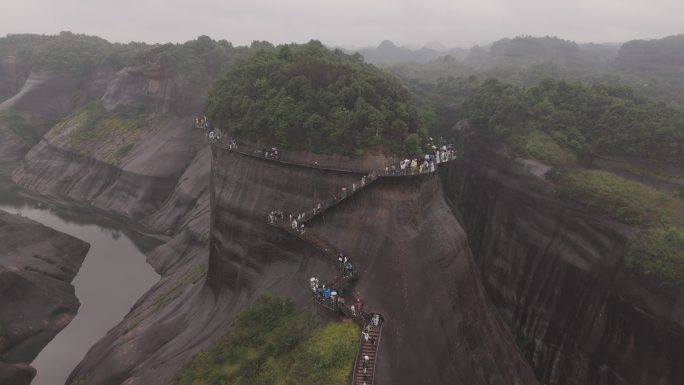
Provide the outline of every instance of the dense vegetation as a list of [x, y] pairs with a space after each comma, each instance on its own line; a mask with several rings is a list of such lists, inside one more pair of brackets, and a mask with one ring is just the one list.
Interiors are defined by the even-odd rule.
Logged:
[[347, 385], [358, 346], [359, 330], [353, 323], [333, 323], [318, 329], [316, 323], [308, 313], [297, 310], [287, 298], [265, 295], [239, 314], [232, 330], [207, 351], [196, 354], [184, 367], [174, 381], [175, 385], [198, 385], [202, 384], [221, 385], [235, 384], [248, 385], [298, 385], [302, 384], [317, 385]]
[[191, 40], [182, 44], [149, 45], [137, 43], [132, 43], [125, 45], [117, 45], [108, 59], [109, 65], [121, 66], [140, 65], [150, 63], [157, 63], [172, 73], [178, 73], [196, 83], [206, 86], [213, 80], [221, 75], [234, 66], [239, 61], [246, 58], [259, 49], [266, 47], [272, 47], [269, 43], [254, 41], [250, 47], [244, 46], [235, 47], [229, 42], [225, 40], [215, 41], [207, 36], [200, 36], [195, 40]]
[[642, 231], [631, 243], [629, 253], [626, 259], [627, 266], [638, 270], [649, 276], [654, 277], [666, 285], [677, 288], [684, 293], [684, 227], [653, 228]]
[[248, 56], [257, 49], [271, 45], [261, 42], [254, 42], [251, 47], [233, 47], [231, 43], [225, 40], [215, 41], [205, 35], [182, 44], [151, 44], [133, 42], [125, 44], [112, 43], [97, 37], [63, 31], [59, 35], [10, 35], [0, 39], [0, 57], [12, 56], [25, 66], [34, 70], [52, 70], [74, 74], [88, 74], [102, 66], [116, 68], [154, 63], [159, 64], [172, 73], [178, 73], [195, 82], [207, 82], [223, 73], [240, 59]]
[[8, 36], [0, 39], [0, 56], [14, 56], [21, 63], [36, 70], [55, 70], [68, 72], [76, 74], [87, 73], [93, 70], [105, 57], [112, 45], [105, 40], [97, 37], [63, 32], [58, 35], [53, 36], [25, 34]]
[[483, 82], [465, 104], [466, 116], [475, 128], [496, 134], [512, 140], [535, 131], [546, 133], [561, 147], [571, 151], [584, 160], [591, 161], [595, 155], [608, 155], [629, 156], [670, 163], [684, 166], [684, 110], [664, 103], [636, 97], [630, 88], [598, 85], [591, 86], [548, 79], [533, 87], [520, 87], [490, 79]]
[[303, 45], [283, 45], [274, 50], [262, 50], [220, 79], [211, 90], [207, 105], [207, 114], [215, 124], [231, 134], [287, 148], [304, 149], [325, 153], [359, 154], [364, 149], [381, 146], [398, 151], [404, 150], [404, 140], [411, 144], [426, 133], [426, 114], [412, 106], [409, 93], [399, 80], [364, 62], [360, 55], [347, 55], [340, 51], [330, 51], [316, 41]]

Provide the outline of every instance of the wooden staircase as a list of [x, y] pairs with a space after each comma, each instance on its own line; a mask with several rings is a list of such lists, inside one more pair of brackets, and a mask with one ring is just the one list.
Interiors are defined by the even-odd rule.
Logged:
[[[298, 223], [308, 225], [310, 221], [336, 205], [365, 189], [372, 183], [380, 178], [401, 178], [429, 174], [433, 174], [440, 164], [456, 159], [451, 157], [435, 166], [432, 170], [420, 172], [403, 172], [394, 171], [390, 173], [379, 174], [375, 171], [352, 169], [343, 169], [331, 167], [322, 167], [316, 163], [312, 164], [299, 161], [264, 158], [260, 150], [253, 146], [246, 146], [240, 143], [240, 150], [235, 147], [224, 145], [219, 141], [210, 144], [245, 156], [298, 166], [317, 169], [357, 174], [362, 175], [363, 181], [351, 190], [347, 190], [346, 195], [335, 196], [331, 199], [320, 202], [320, 209], [307, 211]], [[351, 377], [351, 385], [371, 385], [375, 383], [376, 360], [381, 338], [382, 324], [378, 327], [371, 327], [368, 333], [370, 338], [367, 342], [362, 333], [359, 348]], [[303, 232], [292, 228], [290, 222], [284, 219], [269, 221], [268, 224], [286, 231], [304, 240], [313, 245], [336, 264], [338, 264], [339, 251], [324, 238], [311, 232], [308, 228]], [[320, 306], [332, 312], [340, 312], [357, 323], [364, 331], [369, 323], [370, 314], [363, 312], [352, 313], [350, 307], [351, 303], [341, 306], [314, 294], [312, 299]], [[341, 267], [331, 287], [344, 287], [359, 276], [356, 270], [349, 276]], [[155, 75], [154, 71], [148, 71], [150, 76]], [[245, 146], [250, 150], [244, 151]]]
[[[351, 383], [353, 385], [369, 385], [374, 384], [374, 377], [376, 358], [378, 354], [378, 350], [382, 328], [372, 328], [368, 334], [371, 336], [370, 340], [368, 341], [362, 336], [360, 340], [360, 346], [359, 353], [356, 360]], [[368, 361], [364, 358], [368, 356]]]

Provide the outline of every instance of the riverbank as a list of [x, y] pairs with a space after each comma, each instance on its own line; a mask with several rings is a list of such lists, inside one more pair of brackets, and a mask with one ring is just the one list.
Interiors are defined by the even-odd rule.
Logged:
[[[69, 244], [60, 245], [48, 244], [39, 251], [22, 254], [12, 253], [14, 260], [14, 269], [22, 270], [21, 263], [30, 263], [39, 256], [48, 255], [40, 260], [60, 272], [64, 269], [70, 273], [66, 278], [73, 283], [65, 290], [69, 295], [70, 302], [64, 298], [55, 308], [69, 310], [63, 313], [47, 309], [60, 327], [50, 327], [51, 334], [43, 333], [31, 340], [32, 354], [23, 356], [20, 362], [30, 362], [39, 371], [32, 385], [64, 383], [69, 375], [92, 345], [105, 335], [107, 331], [121, 320], [136, 302], [160, 278], [146, 261], [144, 253], [159, 245], [164, 237], [140, 232], [139, 227], [85, 206], [33, 196], [13, 186], [5, 180], [0, 186], [0, 210], [4, 210], [2, 218], [11, 218], [13, 222], [30, 223], [39, 230], [24, 227], [17, 232], [40, 237], [42, 231], [54, 232], [77, 243], [91, 244], [90, 251], [86, 248], [77, 262], [69, 265], [58, 258], [70, 255], [73, 246]], [[6, 246], [12, 241], [28, 250], [28, 245], [43, 244], [37, 240], [18, 237], [13, 233], [3, 231], [1, 235], [13, 238], [9, 239], [0, 237], [1, 250], [14, 250]], [[23, 297], [15, 302], [25, 311], [40, 312], [26, 305], [30, 299]], [[23, 318], [3, 310], [2, 315], [12, 316], [11, 321], [17, 322]], [[44, 278], [45, 272], [41, 277], [40, 284], [53, 282]], [[54, 294], [50, 288], [41, 292]], [[2, 298], [3, 307], [7, 303], [6, 298]], [[8, 258], [1, 258], [1, 262], [7, 262]]]
[[[13, 365], [30, 363], [49, 341], [71, 322], [80, 306], [71, 283], [78, 272], [90, 246], [89, 244], [24, 217], [0, 210], [0, 362]], [[16, 376], [8, 366], [0, 371], [0, 384]], [[32, 377], [30, 371], [23, 371], [21, 377]]]

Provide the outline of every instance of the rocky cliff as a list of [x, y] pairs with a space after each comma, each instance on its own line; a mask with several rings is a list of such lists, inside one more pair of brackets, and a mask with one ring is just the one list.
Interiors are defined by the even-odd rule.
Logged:
[[[465, 162], [444, 167], [437, 175], [378, 180], [358, 195], [329, 210], [311, 223], [310, 230], [351, 255], [362, 275], [356, 285], [369, 307], [387, 318], [377, 369], [379, 384], [534, 384], [539, 382], [552, 384], [677, 384], [682, 382], [683, 298], [625, 270], [622, 260], [634, 230], [556, 200], [548, 183], [541, 176], [546, 167], [515, 161], [486, 145], [470, 144]], [[183, 363], [228, 331], [236, 313], [268, 290], [288, 296], [301, 306], [313, 309], [308, 292], [309, 277], [333, 277], [336, 269], [313, 246], [265, 223], [270, 210], [303, 211], [358, 181], [362, 174], [340, 170], [375, 167], [386, 159], [346, 160], [309, 154], [290, 154], [299, 161], [334, 164], [330, 170], [280, 163], [207, 147], [191, 121], [204, 102], [205, 93], [190, 82], [156, 65], [119, 69], [102, 68], [85, 77], [65, 76], [51, 72], [31, 73], [20, 92], [0, 104], [0, 111], [11, 111], [27, 122], [31, 135], [23, 138], [7, 120], [0, 119], [0, 166], [10, 168], [22, 160], [11, 176], [18, 185], [39, 193], [77, 200], [134, 219], [173, 236], [172, 240], [148, 254], [148, 260], [163, 278], [136, 303], [124, 320], [93, 346], [69, 379], [68, 384], [169, 384]], [[147, 124], [128, 151], [114, 162], [107, 155], [118, 143], [103, 140], [84, 154], [70, 147], [74, 126], [52, 124], [96, 99], [109, 114], [121, 109], [143, 110]], [[24, 369], [13, 367], [14, 375]]]
[[[360, 291], [368, 309], [380, 312], [387, 320], [378, 360], [377, 377], [379, 383], [396, 384], [455, 384], [536, 384], [533, 373], [519, 354], [507, 329], [490, 304], [481, 285], [461, 227], [443, 196], [440, 179], [432, 175], [377, 180], [366, 189], [313, 221], [309, 230], [329, 240], [334, 246], [350, 255], [361, 275], [355, 289]], [[267, 213], [275, 208], [295, 213], [313, 207], [316, 201], [334, 195], [342, 187], [359, 181], [361, 174], [312, 168], [254, 158], [223, 150], [215, 151], [212, 176], [212, 219], [209, 282], [218, 294], [249, 302], [267, 290], [292, 296], [303, 306], [311, 306], [308, 297], [308, 277], [333, 277], [332, 264], [303, 241], [266, 224]]]
[[[202, 137], [193, 126], [192, 116], [186, 114], [188, 109], [199, 111], [205, 96], [191, 86], [183, 88], [184, 80], [178, 76], [167, 76], [161, 68], [144, 66], [137, 68], [126, 68], [114, 75], [103, 86], [98, 84], [106, 80], [102, 75], [87, 83], [89, 88], [98, 88], [99, 99], [107, 111], [113, 111], [119, 108], [135, 109], [141, 111], [142, 128], [133, 127], [134, 132], [124, 132], [119, 135], [103, 132], [101, 137], [88, 144], [86, 155], [73, 146], [73, 136], [77, 135], [78, 125], [69, 120], [52, 128], [23, 158], [21, 165], [13, 171], [12, 178], [21, 187], [46, 195], [60, 196], [87, 202], [96, 207], [116, 212], [143, 222], [154, 215], [172, 195], [179, 180], [203, 146]], [[13, 110], [19, 105], [37, 105], [25, 100], [31, 92], [23, 90], [5, 103], [12, 105]], [[136, 138], [115, 162], [112, 156], [131, 135]], [[28, 84], [24, 88], [39, 88], [38, 95], [46, 93], [45, 87]], [[164, 231], [170, 228], [180, 228], [179, 224], [166, 221]], [[149, 222], [154, 225], [159, 224], [159, 218]], [[190, 93], [193, 101], [188, 101]]]
[[[209, 190], [210, 152], [193, 122], [193, 115], [201, 111], [207, 91], [176, 72], [168, 71], [156, 64], [114, 70], [105, 67], [81, 76], [45, 71], [32, 73], [18, 92], [0, 106], [14, 120], [0, 119], [0, 162], [4, 172], [10, 172], [15, 183], [36, 193], [79, 202], [122, 215], [174, 236], [168, 243], [148, 253], [148, 260], [162, 276], [160, 282], [141, 298], [124, 320], [92, 348], [70, 378], [69, 383], [118, 384], [122, 383], [167, 384], [187, 357], [223, 334], [228, 326], [221, 314], [233, 311], [228, 301], [221, 302], [203, 285], [207, 272], [206, 248], [209, 219]], [[126, 119], [144, 122], [139, 126], [131, 126], [137, 131], [113, 134], [110, 128], [88, 127], [97, 135], [79, 129], [78, 124], [94, 100], [103, 107], [102, 116], [118, 119], [122, 110]], [[18, 135], [27, 124], [16, 127], [8, 123], [30, 123], [35, 121], [41, 124], [32, 135]], [[124, 155], [112, 162], [111, 153], [125, 141], [133, 143]], [[7, 376], [23, 376], [25, 369], [14, 367], [6, 370]], [[88, 139], [81, 148], [74, 148], [74, 136]]]
[[546, 384], [631, 384], [681, 384], [684, 378], [684, 295], [664, 288], [625, 269], [624, 260], [633, 230], [623, 225], [597, 216], [556, 199], [551, 185], [542, 178], [548, 168], [526, 161], [513, 161], [501, 146], [472, 140], [467, 147], [464, 182], [460, 205], [470, 245], [490, 297], [513, 329], [520, 346], [531, 363], [540, 381]]
[[[32, 361], [46, 344], [73, 319], [80, 305], [74, 293], [74, 288], [71, 284], [83, 261], [89, 248], [87, 243], [20, 216], [0, 211], [0, 292], [2, 296], [0, 303], [0, 362], [7, 364], [28, 363]], [[27, 369], [23, 367], [10, 368], [6, 365], [0, 365], [0, 383], [15, 383], [4, 381], [15, 376], [19, 384], [20, 373], [27, 373]]]
[[[169, 384], [183, 364], [197, 351], [206, 348], [228, 331], [237, 312], [266, 290], [282, 293], [305, 303], [308, 296], [305, 283], [312, 274], [335, 275], [335, 267], [316, 257], [318, 252], [312, 247], [299, 244], [296, 238], [283, 233], [266, 247], [258, 236], [265, 231], [266, 225], [258, 209], [250, 212], [255, 202], [250, 195], [255, 191], [243, 190], [240, 199], [247, 206], [239, 209], [240, 218], [235, 218], [234, 222], [242, 242], [232, 242], [224, 247], [255, 248], [259, 251], [254, 262], [244, 265], [239, 274], [249, 283], [247, 287], [231, 285], [228, 274], [222, 277], [220, 268], [207, 268], [206, 247], [201, 236], [209, 223], [209, 213], [199, 208], [204, 200], [204, 189], [210, 185], [202, 178], [208, 177], [210, 153], [203, 151], [198, 159], [180, 179], [179, 186], [167, 203], [153, 219], [166, 226], [164, 221], [175, 219], [180, 207], [190, 213], [177, 220], [185, 227], [171, 241], [150, 253], [148, 260], [162, 276], [161, 281], [140, 299], [125, 319], [92, 348], [70, 377], [68, 384], [77, 384], [81, 381], [90, 384]], [[216, 193], [222, 203], [237, 198], [229, 193], [240, 180], [246, 181], [254, 174], [280, 181], [281, 173], [271, 174], [266, 166], [270, 163], [245, 162], [236, 157], [222, 164], [227, 168], [214, 167]], [[205, 284], [207, 274], [217, 278], [214, 289]], [[215, 237], [220, 238], [237, 234], [217, 229]], [[253, 231], [254, 226], [265, 229], [257, 232]], [[226, 284], [218, 278], [226, 278]]]
[[5, 55], [0, 58], [0, 103], [13, 96], [19, 91], [30, 73], [30, 67], [20, 58], [15, 55]]

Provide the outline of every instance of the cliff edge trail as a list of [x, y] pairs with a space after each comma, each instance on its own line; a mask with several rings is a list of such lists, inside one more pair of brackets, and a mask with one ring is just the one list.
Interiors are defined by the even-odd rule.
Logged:
[[[354, 271], [360, 273], [355, 289], [362, 293], [366, 308], [378, 313], [389, 321], [384, 327], [375, 375], [378, 383], [397, 384], [450, 384], [462, 382], [472, 384], [535, 384], [534, 375], [517, 350], [511, 336], [491, 306], [480, 283], [461, 228], [444, 198], [440, 180], [435, 174], [427, 173], [405, 178], [378, 178], [360, 193], [329, 207], [323, 215], [312, 216], [306, 225], [305, 234], [312, 233], [326, 240], [336, 249], [354, 257]], [[268, 290], [290, 296], [303, 307], [310, 301], [308, 279], [315, 276], [334, 276], [336, 267], [320, 262], [320, 251], [304, 239], [284, 231], [277, 231], [265, 221], [274, 208], [296, 213], [311, 212], [323, 198], [338, 196], [342, 188], [358, 183], [366, 174], [312, 167], [243, 154], [212, 145], [212, 213], [210, 259], [208, 277], [209, 285], [219, 295], [250, 301]], [[452, 166], [447, 163], [440, 172], [448, 172]], [[349, 169], [362, 169], [357, 164], [349, 163]]]

